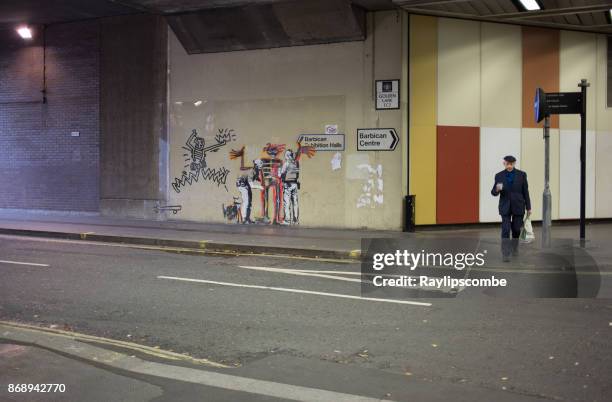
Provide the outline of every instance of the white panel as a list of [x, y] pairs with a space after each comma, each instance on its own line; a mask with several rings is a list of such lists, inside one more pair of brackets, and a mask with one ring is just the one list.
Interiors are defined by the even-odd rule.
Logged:
[[490, 192], [494, 182], [494, 175], [503, 169], [502, 161], [504, 156], [509, 155], [514, 155], [517, 159], [517, 166], [520, 170], [521, 158], [521, 130], [518, 128], [494, 128], [482, 127], [480, 131], [480, 189], [479, 214], [481, 222], [490, 222], [501, 221], [498, 211], [498, 197], [493, 197]]
[[[560, 130], [560, 144], [559, 207], [559, 219], [574, 219], [579, 218], [580, 204], [580, 132], [577, 130]], [[587, 131], [587, 146], [586, 217], [594, 217], [595, 207], [595, 133], [592, 131]]]
[[596, 157], [595, 161], [596, 165], [596, 182], [595, 189], [596, 193], [595, 216], [598, 218], [608, 218], [612, 217], [612, 171], [610, 161], [612, 157], [612, 131], [598, 131], [596, 135]]
[[438, 125], [457, 126], [470, 126], [475, 127], [480, 126], [480, 23], [466, 20], [439, 18], [438, 23], [438, 84], [437, 88], [438, 110]]

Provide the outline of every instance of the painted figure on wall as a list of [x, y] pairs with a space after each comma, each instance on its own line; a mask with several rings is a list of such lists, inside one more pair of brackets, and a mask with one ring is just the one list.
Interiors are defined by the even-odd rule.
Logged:
[[233, 203], [228, 206], [222, 205], [223, 216], [230, 221], [235, 220], [240, 223], [243, 223], [243, 216], [241, 208], [241, 203], [238, 197], [233, 197]]
[[[217, 136], [216, 143], [208, 147], [205, 147], [205, 139], [197, 135], [196, 129], [193, 129], [191, 134], [182, 148], [190, 152], [191, 163], [185, 167], [189, 166], [191, 171], [194, 173], [206, 167], [206, 152], [217, 152], [219, 148], [227, 144], [227, 139]], [[189, 156], [186, 153], [185, 156]]]
[[[281, 188], [280, 170], [282, 161], [279, 157], [281, 153], [285, 151], [285, 144], [272, 144], [268, 143], [263, 149], [263, 157], [260, 159], [261, 163], [261, 168], [260, 172], [263, 189], [261, 193], [262, 208], [264, 212], [264, 223], [281, 223], [280, 213], [281, 214], [280, 206], [281, 202]], [[272, 211], [272, 217], [270, 214]]]
[[186, 145], [181, 148], [185, 149], [191, 153], [189, 155], [185, 154], [185, 156], [189, 156], [192, 162], [188, 165], [185, 165], [185, 167], [189, 166], [192, 172], [196, 172], [206, 167], [205, 152], [205, 139], [197, 135], [197, 131], [193, 129], [191, 134], [187, 140]]
[[182, 153], [185, 158], [185, 163], [181, 176], [174, 179], [172, 186], [176, 193], [180, 193], [181, 188], [199, 181], [200, 177], [205, 181], [212, 181], [218, 185], [216, 186], [225, 185], [230, 171], [224, 167], [212, 168], [207, 167], [206, 156], [208, 152], [216, 152], [222, 147], [235, 138], [234, 130], [220, 129], [215, 139], [215, 143], [207, 147], [205, 139], [199, 136], [194, 128], [182, 148], [189, 153]]
[[258, 189], [260, 193], [260, 219], [261, 223], [286, 224], [297, 224], [299, 220], [299, 200], [298, 196], [299, 184], [299, 162], [301, 154], [306, 154], [309, 158], [314, 156], [315, 150], [311, 147], [303, 147], [299, 144], [296, 152], [286, 148], [285, 144], [274, 144], [268, 143], [262, 150], [260, 158], [254, 160], [252, 166], [246, 166], [244, 162], [245, 154], [245, 147], [230, 151], [230, 159], [236, 159], [240, 158], [241, 162], [240, 170], [247, 172], [238, 178], [236, 185], [241, 195], [241, 213], [243, 217], [243, 223], [253, 223], [252, 210], [253, 190]]
[[261, 161], [255, 159], [252, 166], [245, 165], [244, 160], [245, 147], [244, 146], [239, 150], [232, 150], [228, 153], [231, 160], [239, 158], [241, 162], [240, 171], [243, 172], [237, 179], [236, 184], [242, 199], [240, 211], [243, 219], [242, 223], [248, 224], [253, 222], [251, 221], [253, 189], [261, 189], [260, 181]]
[[299, 223], [299, 195], [298, 191], [300, 188], [299, 176], [300, 172], [300, 161], [301, 155], [306, 154], [309, 158], [315, 155], [315, 149], [311, 147], [303, 147], [299, 142], [296, 153], [289, 149], [285, 152], [285, 159], [281, 169], [281, 180], [283, 184], [283, 193], [284, 215], [283, 224], [287, 225]]

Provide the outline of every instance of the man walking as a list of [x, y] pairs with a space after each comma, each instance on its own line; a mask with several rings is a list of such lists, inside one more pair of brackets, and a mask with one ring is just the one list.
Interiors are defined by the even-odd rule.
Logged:
[[[510, 254], [518, 255], [518, 240], [523, 224], [523, 217], [526, 211], [531, 212], [531, 206], [526, 173], [515, 168], [516, 157], [509, 155], [504, 157], [503, 162], [505, 169], [495, 175], [495, 182], [491, 191], [492, 196], [500, 196], [499, 203], [499, 213], [502, 218], [502, 229], [501, 233], [502, 241], [502, 250], [503, 260], [506, 262], [510, 260]], [[510, 233], [512, 233], [512, 240], [510, 240]]]

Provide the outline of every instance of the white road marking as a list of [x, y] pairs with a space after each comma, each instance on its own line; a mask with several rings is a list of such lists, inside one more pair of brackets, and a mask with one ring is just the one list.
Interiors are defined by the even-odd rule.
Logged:
[[343, 281], [354, 282], [358, 283], [363, 282], [359, 279], [347, 278], [331, 275], [336, 273], [333, 271], [324, 271], [302, 270], [297, 269], [275, 268], [268, 267], [248, 266], [243, 266], [239, 265], [238, 268], [262, 271], [269, 272], [275, 272], [288, 274], [302, 276], [306, 276], [323, 278]]
[[[361, 272], [351, 271], [343, 271], [323, 270], [318, 270], [300, 269], [296, 269], [301, 272], [316, 273], [325, 273], [337, 275], [353, 275], [357, 276], [361, 275]], [[284, 268], [282, 269], [286, 269], [288, 268]]]
[[248, 288], [255, 289], [272, 290], [284, 292], [314, 295], [359, 300], [383, 302], [398, 304], [404, 304], [429, 307], [433, 305], [430, 303], [405, 300], [401, 300], [377, 298], [366, 297], [342, 294], [331, 293], [289, 288], [274, 287], [258, 285], [241, 284], [235, 283], [223, 282], [199, 279], [187, 278], [168, 276], [157, 276], [158, 279], [163, 279], [180, 281], [210, 284], [224, 286]]
[[26, 262], [12, 261], [4, 260], [0, 260], [0, 263], [10, 264], [21, 265], [37, 266], [44, 267], [49, 267], [49, 264], [35, 263]]

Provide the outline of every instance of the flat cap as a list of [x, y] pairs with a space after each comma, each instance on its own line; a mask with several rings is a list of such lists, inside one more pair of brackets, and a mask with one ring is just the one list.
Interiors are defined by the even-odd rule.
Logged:
[[508, 155], [503, 158], [506, 162], [515, 162], [516, 160], [516, 158], [515, 157], [511, 155]]

